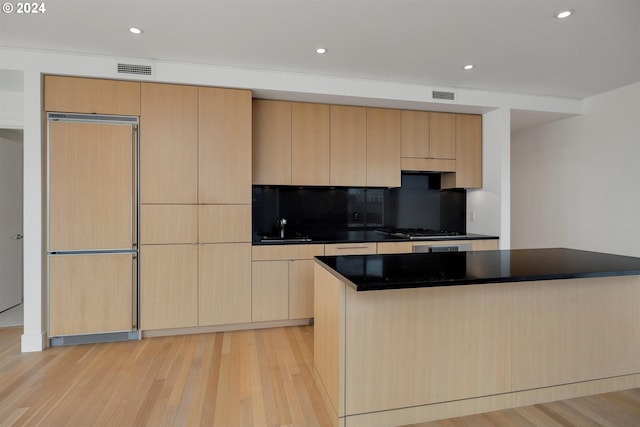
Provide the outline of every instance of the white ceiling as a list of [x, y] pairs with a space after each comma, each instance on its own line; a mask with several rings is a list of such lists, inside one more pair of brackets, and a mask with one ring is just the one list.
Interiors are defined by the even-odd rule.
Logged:
[[[640, 81], [640, 0], [210, 0], [206, 1], [188, 0], [54, 0], [45, 2], [46, 12], [39, 14], [0, 13], [0, 46], [175, 61], [411, 83], [457, 88], [469, 88], [574, 98], [583, 98]], [[575, 16], [563, 21], [553, 18], [554, 13], [566, 8], [575, 9]], [[136, 37], [126, 30], [133, 25], [143, 28], [144, 34]], [[320, 45], [330, 50], [325, 56], [318, 56], [314, 51]], [[475, 70], [463, 71], [462, 65], [475, 63]]]

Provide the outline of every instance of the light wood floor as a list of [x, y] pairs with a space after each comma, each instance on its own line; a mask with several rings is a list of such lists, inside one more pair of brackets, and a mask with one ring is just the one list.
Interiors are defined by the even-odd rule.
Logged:
[[[141, 341], [53, 348], [40, 353], [20, 353], [20, 328], [0, 328], [0, 426], [198, 426], [330, 426], [331, 422], [312, 378], [313, 326], [146, 339]], [[625, 391], [416, 425], [420, 427], [583, 426], [640, 426], [640, 389]]]

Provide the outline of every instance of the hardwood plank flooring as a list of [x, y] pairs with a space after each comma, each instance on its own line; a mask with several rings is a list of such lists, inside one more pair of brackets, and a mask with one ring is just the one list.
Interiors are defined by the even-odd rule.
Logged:
[[[332, 426], [331, 421], [313, 379], [313, 326], [295, 327], [144, 339], [140, 341], [52, 348], [40, 353], [20, 353], [20, 328], [0, 328], [0, 426], [198, 426]], [[624, 391], [418, 424], [412, 427], [594, 426], [629, 427], [640, 426], [640, 388]]]

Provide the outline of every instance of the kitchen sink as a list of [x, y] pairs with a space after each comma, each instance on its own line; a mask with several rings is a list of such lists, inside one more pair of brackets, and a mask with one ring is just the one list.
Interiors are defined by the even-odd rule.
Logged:
[[264, 235], [260, 236], [260, 243], [290, 243], [309, 242], [313, 240], [306, 236], [299, 235], [297, 236], [285, 236], [287, 237], [273, 236]]

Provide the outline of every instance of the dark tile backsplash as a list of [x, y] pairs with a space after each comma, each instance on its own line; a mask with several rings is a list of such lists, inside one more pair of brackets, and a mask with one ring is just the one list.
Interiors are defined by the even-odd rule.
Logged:
[[287, 230], [311, 236], [318, 236], [354, 230], [367, 230], [382, 227], [406, 227], [456, 231], [464, 234], [466, 230], [466, 190], [440, 190], [440, 174], [406, 174], [402, 173], [402, 186], [397, 188], [307, 187], [283, 186], [253, 186], [253, 224], [254, 240], [258, 240], [258, 234], [274, 234], [278, 232], [278, 219], [287, 218]]

